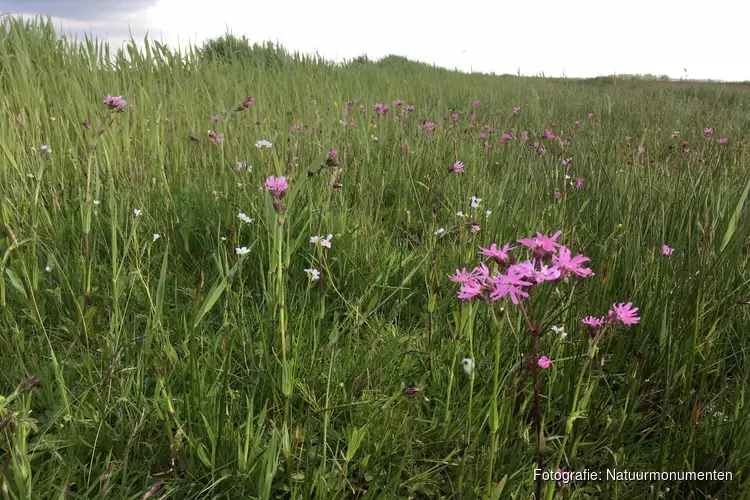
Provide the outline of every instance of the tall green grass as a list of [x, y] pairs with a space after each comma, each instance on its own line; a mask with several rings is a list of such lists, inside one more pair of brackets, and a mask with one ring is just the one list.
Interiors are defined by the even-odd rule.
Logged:
[[[669, 87], [654, 82], [605, 85], [576, 81], [460, 74], [390, 57], [378, 64], [362, 59], [339, 66], [270, 46], [180, 53], [149, 39], [113, 54], [102, 42], [58, 39], [49, 20], [5, 18], [0, 33], [0, 348], [0, 480], [4, 498], [147, 498], [150, 493], [180, 498], [528, 498], [533, 496], [536, 443], [530, 376], [521, 367], [532, 341], [514, 310], [459, 304], [447, 274], [480, 261], [476, 247], [563, 229], [565, 242], [589, 256], [597, 276], [554, 298], [549, 324], [541, 325], [540, 348], [555, 364], [541, 373], [543, 427], [549, 467], [569, 470], [732, 471], [731, 482], [579, 482], [545, 485], [545, 498], [742, 498], [750, 491], [746, 397], [750, 372], [750, 307], [739, 303], [750, 294], [747, 131], [750, 93], [726, 87]], [[588, 365], [588, 333], [578, 326], [585, 314], [603, 314], [614, 301], [631, 301], [641, 308], [642, 323], [604, 339], [594, 365]], [[282, 224], [262, 186], [267, 175], [286, 175], [291, 185]], [[417, 107], [400, 125], [389, 116], [374, 121], [373, 105], [395, 99]], [[564, 151], [552, 141], [543, 157], [529, 146], [554, 120], [570, 144]], [[97, 136], [106, 93], [126, 96], [126, 112], [113, 114]], [[342, 189], [331, 190], [335, 169], [318, 170], [331, 147], [340, 152]], [[497, 145], [500, 133], [529, 131], [529, 141]], [[310, 244], [310, 236], [333, 234], [331, 250]], [[249, 93], [257, 98], [253, 108], [229, 114]], [[357, 99], [365, 109], [344, 117], [345, 101]], [[478, 133], [491, 123], [490, 149], [484, 149]], [[446, 172], [457, 158], [467, 165], [463, 176]], [[209, 128], [226, 135], [219, 147], [207, 139]], [[460, 366], [465, 356], [476, 361], [472, 378]], [[321, 281], [310, 282], [304, 268], [320, 269]], [[697, 158], [682, 152], [682, 140], [701, 153]], [[659, 254], [664, 242], [677, 249], [669, 258]], [[469, 119], [473, 99], [480, 100], [476, 122]], [[578, 191], [564, 175], [586, 178]], [[312, 125], [312, 132], [291, 133], [295, 124]], [[471, 195], [484, 199], [479, 210], [468, 207]], [[423, 120], [438, 123], [434, 134], [422, 130]], [[238, 160], [253, 165], [252, 173], [235, 168]], [[274, 143], [269, 150], [254, 147], [261, 138]], [[249, 225], [237, 219], [239, 211], [256, 219]], [[452, 126], [449, 116], [459, 110], [467, 112]], [[482, 229], [472, 234], [467, 223], [474, 219]], [[550, 329], [564, 326], [567, 339]], [[407, 385], [421, 392], [404, 396]], [[252, 249], [241, 258], [234, 248]]]

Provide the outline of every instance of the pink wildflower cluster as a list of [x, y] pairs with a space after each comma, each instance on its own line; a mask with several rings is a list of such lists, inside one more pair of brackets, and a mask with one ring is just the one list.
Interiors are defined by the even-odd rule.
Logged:
[[107, 95], [103, 102], [106, 105], [111, 109], [116, 110], [121, 112], [127, 103], [127, 101], [121, 96], [112, 96], [111, 94], [107, 94]]
[[494, 243], [486, 248], [480, 247], [480, 254], [495, 262], [495, 269], [491, 270], [482, 262], [470, 272], [459, 270], [449, 279], [460, 284], [458, 298], [464, 300], [478, 298], [488, 304], [507, 297], [517, 306], [523, 298], [528, 298], [532, 288], [545, 281], [558, 282], [570, 276], [581, 279], [595, 275], [592, 271], [583, 265], [591, 259], [580, 254], [575, 255], [567, 248], [556, 241], [563, 232], [559, 231], [550, 237], [537, 233], [536, 237], [520, 239], [517, 241], [531, 252], [531, 258], [520, 262], [511, 252], [517, 248], [506, 244], [501, 247]]
[[633, 303], [613, 303], [606, 316], [599, 317], [591, 316], [587, 316], [581, 321], [581, 325], [589, 328], [590, 338], [595, 338], [599, 330], [604, 327], [612, 325], [621, 324], [628, 326], [636, 324], [640, 322], [640, 318], [637, 314], [639, 308], [633, 307]]
[[374, 106], [374, 110], [377, 115], [381, 116], [385, 116], [390, 109], [388, 105], [380, 104], [375, 104]]
[[433, 122], [429, 121], [423, 123], [423, 128], [429, 132], [435, 132], [436, 128], [436, 124]]
[[288, 184], [284, 176], [278, 178], [271, 176], [266, 179], [264, 186], [265, 190], [271, 192], [273, 196], [273, 203], [274, 209], [282, 213], [285, 209], [284, 205], [281, 203], [281, 199], [285, 196], [288, 189]]

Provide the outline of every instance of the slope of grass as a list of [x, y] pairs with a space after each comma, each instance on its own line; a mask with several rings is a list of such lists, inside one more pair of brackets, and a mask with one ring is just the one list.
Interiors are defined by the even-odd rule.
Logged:
[[[540, 373], [548, 470], [732, 471], [732, 481], [580, 481], [545, 485], [545, 498], [706, 498], [743, 498], [748, 492], [748, 424], [745, 403], [750, 372], [749, 289], [748, 93], [726, 87], [673, 87], [654, 84], [597, 86], [578, 81], [460, 74], [392, 58], [381, 64], [361, 61], [343, 66], [260, 46], [253, 57], [206, 58], [194, 50], [184, 58], [153, 41], [110, 58], [109, 48], [91, 40], [79, 46], [57, 38], [49, 21], [8, 18], [0, 34], [0, 323], [0, 476], [4, 498], [386, 498], [530, 498], [537, 450], [530, 379], [522, 360], [531, 353], [531, 338], [512, 303], [459, 302], [449, 273], [479, 263], [478, 248], [562, 229], [561, 242], [589, 256], [595, 277], [556, 289], [538, 342], [554, 365]], [[632, 302], [641, 309], [640, 324], [611, 331], [588, 364], [589, 334], [579, 326], [583, 316], [604, 314], [613, 302]], [[281, 214], [262, 185], [269, 175], [285, 175], [291, 186]], [[102, 101], [108, 93], [126, 97], [125, 111], [109, 114]], [[310, 236], [333, 234], [331, 249], [310, 243]], [[319, 168], [334, 147], [340, 167]], [[461, 368], [465, 356], [475, 361], [473, 378]], [[457, 159], [466, 164], [463, 175], [447, 172]], [[392, 107], [383, 118], [372, 110], [377, 102]], [[233, 111], [250, 94], [256, 98], [251, 108]], [[208, 129], [225, 135], [219, 146], [208, 139]], [[546, 128], [569, 142], [542, 138]], [[309, 280], [308, 268], [320, 270], [320, 281]], [[478, 209], [469, 207], [471, 195], [483, 199]], [[676, 249], [671, 256], [661, 256], [663, 243]], [[407, 104], [415, 110], [394, 119]], [[546, 155], [531, 146], [544, 143]]]

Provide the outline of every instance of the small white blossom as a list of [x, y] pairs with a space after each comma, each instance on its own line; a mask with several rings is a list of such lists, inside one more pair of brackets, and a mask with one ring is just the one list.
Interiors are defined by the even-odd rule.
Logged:
[[310, 238], [310, 242], [314, 244], [319, 244], [324, 247], [329, 248], [331, 248], [331, 240], [333, 236], [332, 234], [328, 234], [326, 238], [324, 238], [321, 236], [313, 236]]
[[35, 178], [35, 175], [32, 173], [27, 173], [27, 177], [31, 179]]
[[560, 338], [564, 340], [567, 336], [567, 332], [565, 332], [563, 327], [553, 326], [551, 328], [552, 332], [553, 331], [560, 334]]
[[339, 120], [339, 123], [344, 126], [348, 125], [346, 124], [348, 123], [344, 120]]
[[255, 220], [252, 218], [243, 213], [239, 213], [238, 216], [238, 218], [244, 222], [249, 224], [253, 222]]
[[439, 228], [435, 233], [436, 235], [440, 235], [444, 233], [445, 231], [445, 229], [443, 228]]
[[156, 184], [156, 179], [154, 176], [152, 179], [152, 184]]
[[474, 361], [470, 358], [463, 358], [461, 362], [462, 366], [464, 370], [467, 375], [471, 375], [473, 371], [474, 367]]
[[320, 277], [320, 271], [316, 269], [310, 268], [308, 269], [304, 269], [311, 281], [317, 281]]
[[372, 135], [371, 134], [371, 139], [375, 141], [378, 141], [378, 138], [376, 136]]
[[99, 200], [93, 200], [93, 204], [97, 206], [100, 205], [101, 201]]
[[220, 240], [223, 242], [224, 242], [228, 239], [227, 238], [223, 236], [219, 238], [221, 239]]
[[236, 248], [236, 251], [237, 255], [245, 255], [250, 252], [250, 251], [251, 250], [246, 247], [239, 247], [241, 248]]
[[136, 217], [137, 217], [141, 216], [142, 212], [142, 210], [138, 209], [134, 209], [133, 212]]
[[472, 208], [476, 208], [479, 207], [479, 206], [482, 201], [482, 199], [481, 198], [477, 198], [474, 196], [472, 196], [471, 199], [471, 206]]
[[45, 269], [45, 271], [49, 273], [50, 271], [51, 273], [51, 268], [48, 266], [46, 266]]
[[48, 145], [44, 144], [46, 145], [42, 145], [39, 149], [39, 152], [43, 154], [48, 154], [52, 153], [52, 148]]
[[260, 140], [255, 143], [255, 147], [259, 149], [264, 148], [270, 148], [272, 147], [272, 143], [266, 140]]
[[160, 235], [158, 233], [154, 233], [153, 236], [153, 240], [154, 242], [160, 238]]
[[491, 210], [487, 210], [485, 213], [485, 217], [489, 217], [492, 213], [492, 211]]
[[466, 217], [464, 213], [461, 211], [459, 211], [455, 214], [459, 217]]

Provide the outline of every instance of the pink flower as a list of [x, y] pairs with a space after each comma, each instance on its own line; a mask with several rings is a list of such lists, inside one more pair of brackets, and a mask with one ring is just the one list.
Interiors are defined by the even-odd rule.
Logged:
[[605, 323], [605, 318], [599, 318], [592, 316], [587, 316], [582, 320], [581, 324], [588, 326], [593, 329], [600, 327]]
[[718, 138], [718, 143], [721, 144], [726, 144], [727, 142], [727, 138], [720, 138], [719, 140]]
[[394, 107], [398, 107], [403, 105], [404, 103], [405, 102], [399, 99], [397, 99], [392, 101], [392, 106]]
[[470, 118], [472, 121], [476, 120], [477, 116], [476, 113], [472, 113], [470, 116]]
[[560, 199], [563, 197], [563, 194], [559, 191], [556, 190], [554, 193], [554, 197], [559, 200]]
[[451, 120], [454, 122], [458, 120], [460, 116], [460, 113], [453, 113], [451, 117]]
[[508, 133], [504, 133], [500, 138], [498, 142], [500, 143], [498, 144], [505, 144], [510, 141], [512, 140], [512, 136]]
[[641, 154], [645, 152], [645, 148], [641, 146], [642, 147], [639, 147], [637, 151], [639, 155], [640, 154]]
[[576, 181], [576, 189], [581, 189], [584, 183], [584, 178], [577, 178]]
[[338, 154], [337, 149], [333, 149], [329, 151], [328, 156], [328, 160], [335, 160]]
[[566, 140], [560, 140], [559, 143], [562, 149], [565, 149], [568, 145], [568, 141]]
[[588, 119], [592, 119], [596, 118], [597, 115], [593, 113], [589, 113], [588, 115]]
[[437, 96], [436, 92], [432, 91], [430, 92], [430, 96]]
[[487, 136], [487, 132], [483, 131], [481, 132], [480, 133], [480, 138], [484, 140]]
[[454, 282], [459, 283], [464, 283], [473, 278], [474, 278], [473, 272], [467, 272], [466, 268], [461, 269], [463, 270], [456, 269], [456, 274], [452, 276], [449, 274], [449, 279]]
[[552, 363], [549, 358], [545, 356], [541, 356], [538, 360], [537, 364], [540, 368], [545, 369], [549, 368], [552, 364]]
[[285, 177], [274, 178], [276, 177], [271, 176], [266, 179], [265, 184], [265, 189], [272, 192], [277, 199], [280, 199], [284, 197], [288, 189], [288, 185]]
[[574, 257], [571, 256], [571, 251], [564, 246], [559, 246], [557, 254], [552, 256], [552, 263], [560, 270], [562, 278], [569, 274], [573, 274], [581, 278], [589, 277], [594, 275], [591, 269], [582, 267], [583, 263], [590, 261], [590, 259], [581, 254]]
[[523, 130], [521, 134], [521, 140], [523, 141], [527, 141], [528, 139], [528, 135], [527, 131]]
[[476, 233], [480, 231], [481, 230], [481, 226], [478, 223], [474, 222], [471, 225], [471, 229], [469, 230], [473, 233]]
[[463, 173], [464, 171], [464, 165], [460, 160], [456, 160], [451, 169], [450, 170], [455, 173]]
[[374, 110], [377, 114], [382, 116], [386, 114], [389, 110], [389, 106], [382, 104], [375, 104], [374, 106]]
[[514, 107], [513, 109], [513, 113], [515, 116], [519, 116], [521, 112], [521, 108], [519, 107]]
[[104, 99], [103, 103], [112, 109], [120, 109], [124, 107], [127, 103], [125, 99], [121, 96], [112, 96], [111, 94], [107, 94], [106, 98]]
[[626, 135], [625, 138], [624, 138], [626, 142], [630, 142], [632, 139], [632, 137], [628, 135]]
[[517, 305], [521, 302], [519, 297], [529, 297], [529, 294], [521, 287], [528, 287], [534, 284], [529, 281], [525, 281], [523, 276], [516, 274], [514, 266], [511, 266], [506, 274], [500, 274], [491, 280], [494, 285], [494, 289], [490, 295], [490, 299], [494, 301], [498, 300], [509, 295], [513, 304]]
[[216, 115], [212, 115], [210, 119], [211, 122], [214, 123], [218, 122], [218, 116]]
[[553, 139], [555, 138], [555, 134], [551, 131], [547, 129], [546, 131], [545, 129], [545, 138], [549, 139]]
[[505, 244], [502, 248], [498, 248], [497, 243], [492, 243], [489, 248], [484, 248], [480, 247], [480, 254], [490, 258], [494, 259], [498, 264], [505, 265], [509, 262], [509, 257], [508, 253], [517, 247], [510, 247], [509, 244]]
[[559, 229], [553, 236], [549, 237], [545, 236], [538, 231], [535, 238], [527, 238], [516, 240], [521, 244], [529, 248], [533, 251], [535, 257], [542, 258], [552, 254], [563, 245], [558, 244], [556, 241], [562, 233]]
[[414, 387], [406, 386], [403, 390], [403, 394], [408, 396], [413, 395], [420, 393], [420, 389], [418, 387]]
[[429, 132], [434, 132], [436, 128], [436, 126], [434, 122], [426, 122], [423, 124], [423, 128]]
[[472, 106], [474, 107], [478, 107], [480, 106], [480, 102], [479, 100], [475, 100], [472, 102]]
[[461, 284], [457, 297], [462, 300], [468, 300], [477, 297], [482, 291], [482, 283], [476, 279], [473, 278]]
[[221, 144], [223, 140], [223, 134], [217, 134], [213, 131], [209, 129], [208, 134], [209, 139], [217, 145]]
[[251, 107], [254, 105], [255, 99], [253, 96], [247, 96], [243, 102], [242, 105], [246, 109]]
[[562, 275], [561, 270], [554, 266], [550, 267], [551, 266], [542, 265], [538, 271], [534, 270], [533, 276], [536, 283], [540, 283], [544, 281], [554, 281], [560, 279]]
[[565, 168], [566, 167], [570, 166], [572, 164], [573, 160], [572, 158], [569, 158], [564, 160], [563, 159], [562, 164]]
[[543, 155], [546, 154], [546, 149], [542, 146], [540, 145], [537, 151], [539, 155]]
[[674, 253], [674, 248], [669, 247], [667, 244], [664, 244], [662, 248], [662, 254], [663, 256], [667, 256], [672, 255], [673, 251]]
[[636, 324], [640, 321], [640, 317], [636, 315], [638, 308], [633, 308], [632, 303], [616, 303], [612, 305], [612, 307], [608, 313], [609, 320], [614, 323], [621, 323], [625, 325], [631, 325]]
[[415, 110], [415, 106], [413, 105], [407, 105], [405, 109], [407, 113], [408, 112], [413, 112]]
[[706, 137], [710, 136], [711, 135], [713, 131], [712, 128], [707, 128], [709, 127], [705, 128], [704, 129], [704, 133]]

